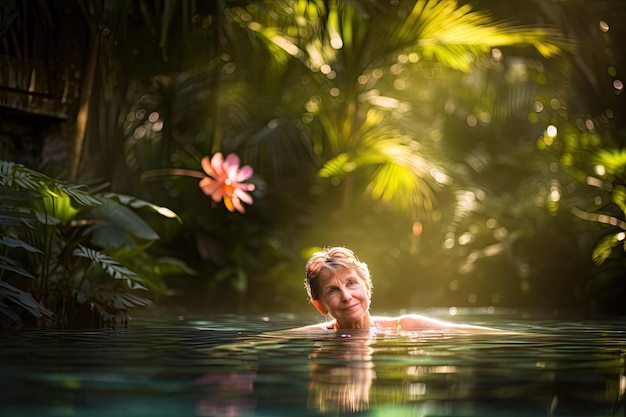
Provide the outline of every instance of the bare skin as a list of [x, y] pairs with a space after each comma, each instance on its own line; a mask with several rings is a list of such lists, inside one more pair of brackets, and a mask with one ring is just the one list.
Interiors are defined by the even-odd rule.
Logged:
[[370, 301], [370, 288], [366, 281], [354, 271], [349, 269], [338, 269], [334, 275], [320, 276], [317, 283], [320, 295], [317, 299], [313, 299], [312, 303], [321, 314], [333, 318], [331, 322], [302, 327], [298, 330], [318, 330], [323, 329], [327, 330], [372, 329], [400, 329], [404, 331], [447, 330], [478, 332], [493, 332], [498, 330], [477, 326], [452, 323], [433, 319], [415, 314], [409, 314], [398, 317], [387, 317], [371, 316], [369, 311]]

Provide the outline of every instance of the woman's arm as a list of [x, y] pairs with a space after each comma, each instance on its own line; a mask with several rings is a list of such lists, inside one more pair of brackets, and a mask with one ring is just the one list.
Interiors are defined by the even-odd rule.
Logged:
[[396, 329], [399, 331], [413, 331], [436, 330], [450, 330], [472, 332], [502, 332], [501, 330], [480, 326], [456, 323], [439, 320], [416, 314], [407, 314], [397, 317], [374, 317], [374, 320], [378, 327], [389, 329]]

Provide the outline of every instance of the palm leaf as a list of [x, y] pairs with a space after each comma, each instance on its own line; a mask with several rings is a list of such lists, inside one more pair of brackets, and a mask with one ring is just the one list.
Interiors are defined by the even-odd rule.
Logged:
[[40, 220], [35, 212], [29, 211], [17, 210], [9, 209], [5, 206], [0, 206], [0, 226], [30, 226], [31, 224]]
[[100, 252], [78, 244], [78, 248], [74, 250], [73, 255], [89, 259], [93, 264], [102, 268], [107, 274], [115, 279], [124, 280], [130, 289], [147, 289], [141, 285], [142, 280], [141, 277], [118, 262], [110, 257]]
[[3, 315], [13, 322], [13, 323], [22, 324], [22, 319], [3, 302], [0, 296], [0, 316]]
[[613, 175], [625, 176], [626, 170], [626, 149], [616, 150], [618, 149], [601, 149], [593, 159], [593, 162], [598, 165], [604, 166], [607, 173]]
[[592, 253], [592, 259], [595, 264], [600, 265], [604, 263], [608, 259], [612, 252], [614, 248], [619, 245], [623, 245], [624, 239], [620, 238], [624, 233], [618, 233], [616, 234], [611, 234], [601, 239], [597, 244]]
[[65, 184], [57, 184], [57, 189], [61, 192], [66, 194], [75, 202], [83, 206], [88, 207], [102, 205], [101, 201], [90, 193], [85, 185], [63, 185]]
[[12, 272], [17, 274], [28, 278], [35, 279], [33, 275], [25, 269], [23, 267], [20, 263], [11, 258], [7, 257], [3, 255], [0, 255], [0, 269], [6, 271]]
[[428, 58], [433, 58], [450, 67], [464, 71], [469, 71], [472, 62], [468, 54], [481, 55], [496, 46], [519, 45], [531, 45], [544, 57], [550, 57], [565, 49], [571, 49], [573, 44], [551, 29], [542, 29], [514, 27], [494, 23], [489, 15], [478, 11], [473, 11], [470, 5], [459, 6], [457, 2], [452, 0], [418, 0], [408, 15], [390, 36], [390, 49], [420, 51]]
[[349, 172], [354, 171], [355, 165], [353, 161], [351, 164], [351, 159], [348, 153], [343, 153], [339, 154], [333, 158], [325, 162], [318, 172], [318, 176], [322, 178], [340, 177]]
[[43, 184], [50, 180], [49, 178], [44, 175], [26, 168], [22, 165], [6, 161], [0, 161], [0, 184], [4, 186], [13, 188], [18, 187], [23, 188], [28, 190], [41, 191]]
[[5, 282], [0, 280], [0, 299], [5, 299], [23, 308], [37, 318], [46, 317], [51, 318], [55, 315], [51, 311], [40, 305], [32, 296], [32, 295], [17, 288]]
[[42, 198], [41, 194], [37, 193], [30, 193], [22, 191], [18, 191], [8, 187], [4, 186], [0, 186], [0, 201], [12, 201], [19, 202], [35, 200]]
[[28, 244], [22, 240], [13, 238], [6, 236], [0, 236], [0, 244], [10, 248], [20, 248], [24, 249], [29, 252], [34, 253], [42, 253], [42, 251]]

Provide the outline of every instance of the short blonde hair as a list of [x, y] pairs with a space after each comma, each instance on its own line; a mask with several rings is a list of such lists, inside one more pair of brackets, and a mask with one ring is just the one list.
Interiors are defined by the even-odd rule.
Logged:
[[315, 253], [311, 256], [305, 265], [305, 277], [304, 284], [310, 301], [319, 299], [318, 289], [315, 284], [316, 280], [323, 271], [328, 271], [333, 275], [338, 268], [342, 268], [355, 271], [366, 283], [369, 288], [369, 295], [371, 298], [372, 288], [372, 284], [371, 275], [367, 264], [359, 260], [352, 250], [344, 247], [325, 247], [323, 250]]

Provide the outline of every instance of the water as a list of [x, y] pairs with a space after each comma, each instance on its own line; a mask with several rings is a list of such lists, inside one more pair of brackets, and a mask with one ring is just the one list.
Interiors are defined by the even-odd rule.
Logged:
[[98, 416], [309, 416], [324, 415], [403, 416], [625, 416], [626, 319], [574, 321], [503, 316], [462, 317], [458, 321], [494, 326], [520, 333], [505, 335], [471, 335], [424, 333], [399, 334], [392, 332], [371, 337], [359, 333], [307, 336], [287, 336], [276, 330], [312, 323], [310, 319], [285, 316], [222, 316], [199, 320], [145, 320], [132, 322], [128, 328], [91, 331], [7, 331], [0, 333], [0, 415], [9, 417]]

